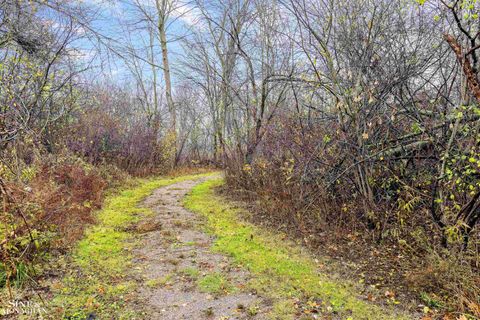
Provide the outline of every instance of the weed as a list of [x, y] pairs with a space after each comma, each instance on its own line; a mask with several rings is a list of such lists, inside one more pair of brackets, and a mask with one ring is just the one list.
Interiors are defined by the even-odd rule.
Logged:
[[290, 299], [286, 299], [288, 300], [283, 300], [275, 302], [273, 306], [273, 314], [275, 315], [275, 319], [282, 320], [294, 320], [295, 318], [295, 302]]
[[181, 270], [180, 269], [180, 273], [185, 275], [193, 279], [197, 279], [200, 273], [200, 272], [197, 268], [193, 267], [188, 267]]
[[168, 285], [173, 278], [174, 276], [174, 274], [168, 274], [164, 276], [159, 278], [153, 279], [146, 281], [146, 285], [151, 288], [163, 287], [164, 286]]
[[247, 314], [248, 316], [253, 317], [257, 315], [260, 309], [258, 305], [257, 304], [254, 304], [250, 305], [247, 309]]
[[10, 285], [16, 288], [21, 288], [26, 283], [29, 278], [30, 280], [30, 275], [34, 273], [33, 268], [31, 265], [22, 262], [18, 262], [17, 264], [7, 269], [4, 264], [0, 264], [0, 287], [5, 286], [8, 280]]
[[229, 293], [233, 291], [233, 287], [229, 281], [220, 273], [211, 273], [198, 280], [197, 285], [198, 283], [199, 290], [203, 292], [220, 295], [219, 294]]
[[443, 303], [433, 295], [430, 295], [424, 292], [423, 291], [420, 295], [421, 300], [425, 303], [426, 306], [433, 308], [441, 308], [443, 307]]

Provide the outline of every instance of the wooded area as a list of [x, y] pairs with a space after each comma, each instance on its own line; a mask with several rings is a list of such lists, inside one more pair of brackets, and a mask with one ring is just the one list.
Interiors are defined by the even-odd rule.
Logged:
[[63, 248], [82, 235], [85, 226], [95, 221], [91, 212], [100, 207], [106, 188], [119, 185], [130, 176], [153, 176], [182, 167], [213, 166], [224, 169], [230, 192], [257, 203], [258, 216], [253, 220], [290, 231], [314, 249], [355, 238], [360, 245], [385, 250], [385, 260], [402, 255], [393, 265], [399, 283], [429, 306], [463, 313], [473, 319], [480, 316], [480, 82], [480, 4], [475, 0], [356, 0], [346, 1], [324, 0], [157, 0], [85, 1], [49, 0], [0, 0], [0, 189], [3, 202], [0, 275], [0, 286], [7, 286], [30, 273], [28, 265], [53, 248]]

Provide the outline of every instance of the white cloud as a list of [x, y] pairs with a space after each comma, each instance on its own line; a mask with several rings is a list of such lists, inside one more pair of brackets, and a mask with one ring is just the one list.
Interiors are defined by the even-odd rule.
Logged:
[[189, 26], [193, 26], [200, 27], [200, 23], [201, 13], [199, 9], [195, 7], [190, 4], [180, 1], [178, 1], [174, 9], [171, 14], [175, 18], [181, 21], [185, 24]]

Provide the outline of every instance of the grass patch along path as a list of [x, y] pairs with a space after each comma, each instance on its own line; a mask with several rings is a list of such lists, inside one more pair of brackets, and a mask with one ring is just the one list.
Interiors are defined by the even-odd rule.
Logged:
[[102, 210], [97, 213], [97, 224], [91, 227], [67, 259], [70, 269], [60, 282], [52, 284], [54, 298], [49, 301], [50, 319], [157, 319], [168, 320], [191, 319], [303, 319], [409, 319], [389, 307], [378, 306], [361, 299], [360, 290], [350, 283], [318, 272], [314, 259], [303, 253], [299, 247], [287, 241], [280, 235], [242, 221], [242, 212], [213, 191], [224, 182], [213, 174], [205, 174], [137, 181], [136, 185], [108, 197]]
[[248, 269], [252, 276], [248, 284], [249, 288], [270, 299], [273, 304], [268, 316], [274, 319], [314, 319], [313, 315], [317, 314], [321, 319], [409, 319], [409, 317], [401, 314], [392, 307], [378, 306], [360, 298], [360, 289], [351, 283], [333, 278], [318, 272], [314, 259], [304, 254], [293, 244], [285, 240], [279, 235], [240, 220], [241, 211], [228, 204], [225, 199], [214, 193], [214, 188], [223, 184], [222, 178], [205, 182], [194, 187], [191, 192], [184, 200], [184, 207], [207, 218], [207, 230], [216, 238], [212, 250], [233, 257], [234, 262]]
[[153, 216], [153, 211], [139, 204], [156, 189], [184, 181], [198, 180], [212, 175], [212, 173], [196, 175], [188, 175], [171, 178], [167, 177], [136, 181], [132, 187], [111, 195], [105, 201], [103, 208], [97, 214], [97, 224], [88, 229], [84, 237], [76, 246], [71, 257], [67, 258], [69, 271], [62, 281], [52, 285], [54, 296], [48, 309], [53, 312], [48, 315], [53, 319], [85, 319], [89, 317], [99, 319], [144, 319], [142, 312], [128, 307], [135, 304], [135, 294], [138, 284], [132, 276], [132, 271], [138, 269], [132, 261], [133, 257], [132, 252], [139, 243], [139, 233], [134, 228], [141, 226], [141, 222]]

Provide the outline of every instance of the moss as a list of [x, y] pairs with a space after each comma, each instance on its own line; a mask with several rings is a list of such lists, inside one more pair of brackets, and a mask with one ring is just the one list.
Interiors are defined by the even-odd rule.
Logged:
[[208, 230], [215, 235], [217, 239], [212, 249], [227, 254], [233, 257], [236, 262], [249, 269], [254, 276], [250, 285], [260, 292], [277, 301], [274, 311], [283, 318], [288, 318], [289, 309], [292, 315], [296, 310], [287, 302], [292, 298], [315, 297], [329, 304], [330, 310], [346, 317], [350, 315], [354, 319], [406, 319], [406, 317], [396, 314], [391, 310], [374, 305], [360, 299], [360, 289], [350, 282], [332, 279], [326, 275], [320, 274], [317, 270], [315, 262], [308, 256], [301, 253], [299, 247], [285, 241], [281, 236], [242, 221], [238, 217], [242, 210], [227, 205], [225, 200], [214, 194], [214, 188], [224, 183], [220, 178], [197, 185], [184, 200], [185, 207], [206, 217]]
[[199, 175], [190, 175], [171, 178], [159, 178], [147, 180], [137, 180], [130, 188], [109, 195], [105, 201], [103, 209], [96, 213], [98, 224], [88, 229], [83, 239], [77, 243], [72, 253], [72, 258], [74, 265], [70, 275], [66, 276], [56, 290], [56, 294], [52, 302], [52, 310], [56, 310], [53, 318], [85, 319], [90, 313], [95, 313], [98, 318], [136, 319], [140, 316], [130, 309], [125, 301], [129, 299], [128, 295], [134, 291], [136, 284], [128, 280], [127, 276], [132, 270], [132, 262], [131, 249], [135, 246], [138, 235], [129, 231], [127, 227], [137, 223], [141, 220], [153, 215], [153, 211], [138, 206], [140, 202], [158, 188], [187, 180], [198, 179], [215, 173], [208, 173]]
[[174, 274], [166, 274], [168, 275], [159, 278], [153, 279], [146, 281], [146, 285], [151, 288], [156, 288], [165, 286], [170, 284], [170, 283], [174, 276]]
[[197, 284], [200, 291], [213, 294], [218, 294], [216, 295], [222, 294], [229, 293], [233, 291], [233, 287], [229, 281], [220, 273], [216, 272], [218, 273], [213, 273], [205, 275], [205, 276], [198, 280]]
[[189, 278], [196, 279], [198, 278], [200, 273], [199, 269], [198, 269], [194, 267], [187, 267], [180, 270], [181, 275], [182, 274], [189, 277]]

